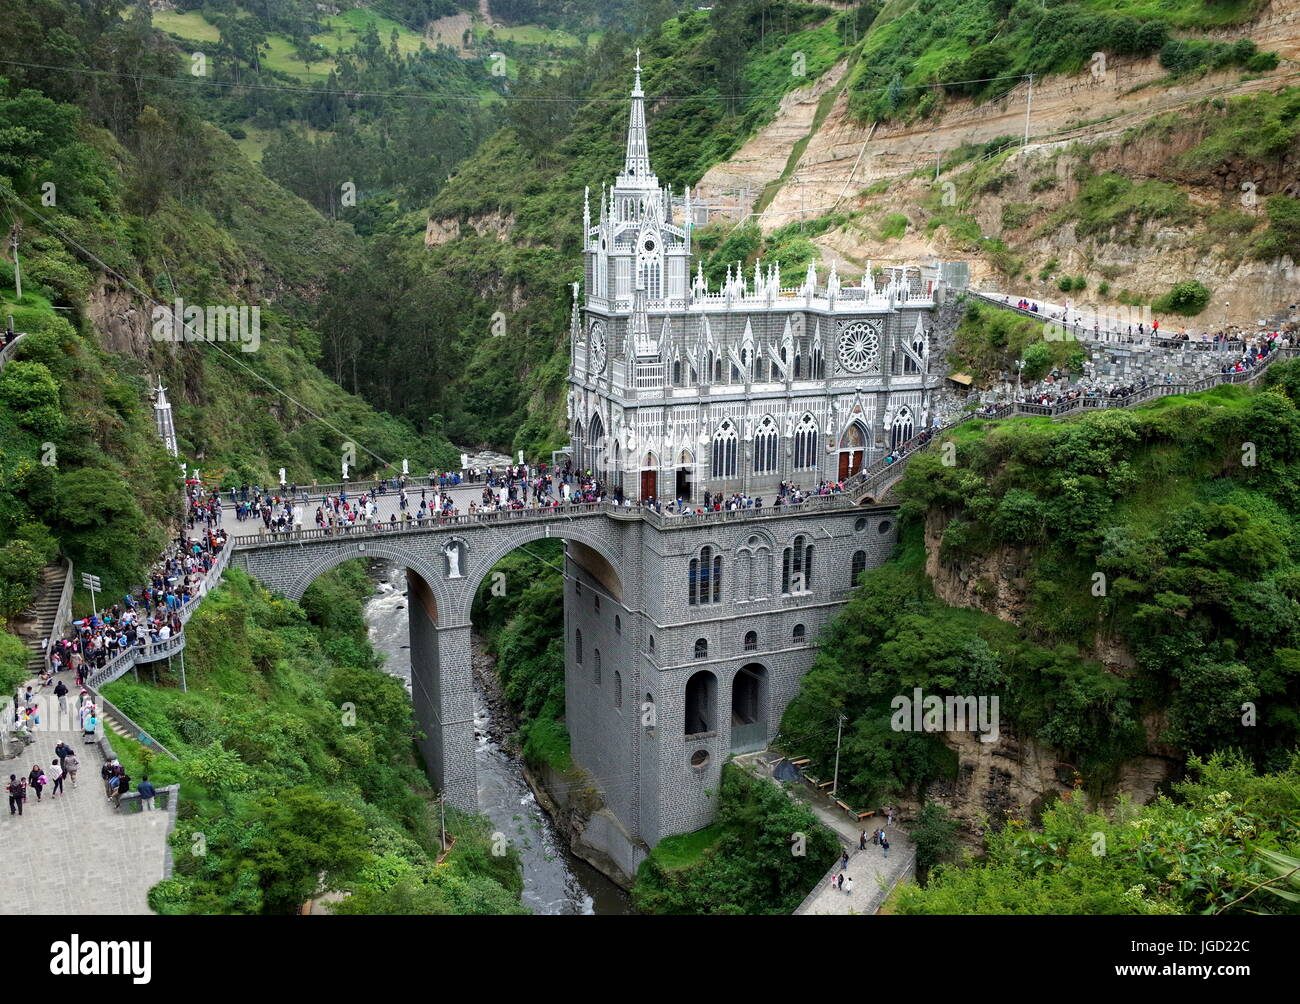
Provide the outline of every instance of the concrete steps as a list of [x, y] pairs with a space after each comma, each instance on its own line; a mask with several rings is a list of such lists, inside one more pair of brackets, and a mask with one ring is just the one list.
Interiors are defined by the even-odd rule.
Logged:
[[26, 668], [31, 675], [37, 676], [44, 666], [45, 658], [42, 642], [48, 638], [53, 628], [68, 568], [61, 564], [54, 564], [43, 567], [36, 593], [36, 599], [32, 608], [35, 612], [35, 621], [32, 632], [25, 640], [29, 655]]

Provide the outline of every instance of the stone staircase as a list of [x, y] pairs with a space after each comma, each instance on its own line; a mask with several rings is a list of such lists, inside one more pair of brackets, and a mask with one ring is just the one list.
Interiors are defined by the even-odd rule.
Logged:
[[26, 668], [33, 678], [38, 676], [45, 663], [45, 657], [42, 643], [48, 639], [53, 631], [61, 602], [66, 577], [70, 574], [70, 565], [66, 563], [58, 563], [43, 567], [36, 591], [36, 599], [33, 605], [35, 616], [31, 623], [31, 629], [24, 639], [29, 655]]

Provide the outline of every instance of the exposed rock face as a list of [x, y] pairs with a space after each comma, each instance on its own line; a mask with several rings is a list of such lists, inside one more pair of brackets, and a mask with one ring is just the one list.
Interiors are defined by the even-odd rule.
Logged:
[[[1060, 759], [1060, 755], [1029, 737], [1018, 737], [1005, 721], [997, 742], [983, 744], [975, 732], [944, 733], [941, 740], [957, 754], [959, 766], [956, 779], [932, 783], [921, 798], [902, 799], [897, 808], [904, 823], [915, 818], [925, 800], [944, 805], [952, 818], [960, 822], [962, 839], [972, 847], [978, 846], [987, 833], [1000, 831], [1011, 819], [1033, 822], [1045, 807], [1060, 797], [1089, 798], [1076, 783], [1076, 767]], [[1162, 786], [1178, 775], [1182, 759], [1151, 750], [1124, 762], [1108, 795], [1127, 793], [1137, 805], [1153, 801]], [[1114, 803], [1107, 797], [1093, 806], [1108, 813]], [[1147, 722], [1149, 736], [1157, 723]]]
[[465, 220], [429, 218], [426, 229], [425, 246], [431, 248], [447, 243], [460, 237], [466, 228], [473, 230], [478, 236], [492, 236], [500, 240], [509, 239], [515, 220], [514, 215], [492, 212], [472, 216]]
[[88, 305], [88, 314], [96, 330], [102, 334], [107, 351], [133, 356], [139, 359], [148, 359], [151, 342], [151, 306], [128, 289], [103, 282], [91, 294]]
[[[900, 801], [901, 819], [913, 819], [926, 799], [941, 803], [962, 825], [962, 838], [975, 847], [989, 829], [999, 830], [1008, 819], [1031, 819], [1045, 804], [1076, 789], [1074, 765], [1064, 762], [1064, 755], [1027, 736], [1018, 736], [1004, 717], [997, 742], [983, 743], [975, 732], [944, 732], [941, 740], [957, 754], [959, 766], [956, 780], [933, 783], [920, 797]], [[1029, 554], [1025, 549], [1004, 547], [990, 555], [963, 562], [942, 562], [938, 554], [948, 516], [931, 511], [925, 521], [926, 569], [938, 598], [948, 605], [980, 610], [1009, 623], [1018, 623], [1025, 613]], [[1143, 719], [1147, 748], [1139, 755], [1124, 761], [1096, 807], [1109, 811], [1113, 794], [1126, 793], [1139, 805], [1152, 801], [1162, 786], [1179, 775], [1183, 759], [1180, 750], [1158, 739], [1167, 726], [1165, 712], [1155, 712]], [[1131, 675], [1135, 660], [1118, 638], [1099, 636], [1090, 655], [1118, 675]]]
[[940, 558], [942, 536], [949, 519], [945, 514], [932, 512], [927, 515], [925, 526], [926, 571], [932, 582], [937, 597], [950, 606], [970, 608], [992, 614], [1004, 621], [1016, 624], [1026, 608], [1026, 582], [1024, 576], [1029, 558], [1024, 549], [1005, 547], [988, 556], [964, 562], [943, 562]]

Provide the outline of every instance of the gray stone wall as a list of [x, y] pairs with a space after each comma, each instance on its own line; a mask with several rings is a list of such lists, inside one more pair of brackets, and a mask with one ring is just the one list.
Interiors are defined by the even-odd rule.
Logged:
[[[477, 806], [469, 614], [474, 592], [500, 558], [524, 543], [551, 536], [567, 539], [564, 628], [566, 712], [574, 759], [591, 775], [628, 837], [646, 844], [709, 824], [715, 812], [721, 767], [731, 752], [769, 743], [812, 660], [824, 628], [849, 596], [854, 555], [861, 551], [864, 568], [876, 567], [889, 556], [896, 539], [894, 506], [814, 509], [810, 506], [755, 518], [685, 518], [665, 524], [606, 510], [548, 522], [512, 520], [361, 536], [349, 534], [240, 546], [234, 560], [273, 589], [298, 599], [314, 576], [348, 558], [382, 556], [408, 567], [413, 700], [427, 767], [452, 803], [471, 810]], [[689, 564], [707, 546], [723, 560], [718, 603], [690, 604]], [[703, 670], [715, 678], [709, 729], [687, 736], [687, 681]], [[814, 548], [810, 579], [803, 593], [782, 590], [782, 555], [800, 537]], [[757, 722], [747, 726], [732, 714], [737, 677], [746, 666], [757, 679]], [[462, 576], [452, 579], [444, 551], [449, 539], [460, 544]], [[577, 661], [576, 632], [582, 631], [582, 661]], [[696, 659], [696, 641], [707, 642], [707, 652]], [[752, 649], [744, 641], [750, 630], [757, 635]], [[600, 679], [596, 679], [596, 651], [600, 652]]]

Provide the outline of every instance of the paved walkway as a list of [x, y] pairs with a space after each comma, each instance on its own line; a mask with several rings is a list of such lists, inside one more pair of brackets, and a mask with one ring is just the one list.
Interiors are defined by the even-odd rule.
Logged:
[[[829, 877], [840, 870], [837, 861], [795, 911], [795, 915], [824, 914], [875, 914], [895, 884], [913, 874], [915, 848], [909, 836], [900, 827], [886, 825], [883, 818], [868, 820], [860, 826], [838, 809], [830, 806], [824, 797], [801, 785], [788, 790], [787, 794], [812, 811], [839, 839], [850, 858], [845, 874], [853, 877], [853, 892], [846, 893], [830, 886]], [[762, 752], [736, 757], [737, 764], [763, 777], [771, 779], [771, 769], [766, 762], [772, 753]], [[891, 846], [887, 859], [880, 847], [871, 844], [870, 832], [883, 826]], [[868, 835], [866, 851], [859, 851], [859, 839], [864, 828]]]
[[65, 792], [55, 797], [47, 786], [39, 803], [31, 791], [21, 816], [0, 813], [0, 859], [5, 862], [4, 913], [45, 915], [148, 914], [147, 890], [164, 877], [169, 814], [161, 810], [129, 814], [116, 812], [107, 800], [99, 773], [102, 762], [97, 750], [84, 744], [78, 733], [42, 730], [19, 758], [0, 761], [0, 773], [7, 785], [9, 773], [27, 773], [35, 763], [47, 764], [54, 758], [53, 747], [63, 740], [73, 747], [82, 763], [76, 788], [65, 780]]
[[[166, 809], [127, 814], [114, 810], [105, 795], [100, 773], [103, 761], [97, 747], [85, 741], [78, 724], [74, 680], [70, 671], [59, 675], [74, 692], [67, 695], [68, 714], [60, 714], [52, 688], [36, 689], [43, 722], [32, 729], [36, 740], [13, 759], [0, 759], [0, 796], [10, 774], [26, 775], [35, 764], [49, 765], [60, 741], [74, 748], [81, 763], [77, 787], [65, 779], [65, 793], [55, 796], [47, 786], [39, 803], [31, 790], [21, 817], [9, 814], [7, 795], [0, 799], [0, 860], [6, 864], [2, 913], [48, 915], [151, 914], [147, 901], [147, 890], [164, 877], [170, 816]], [[12, 719], [12, 697], [0, 697], [0, 713]]]

